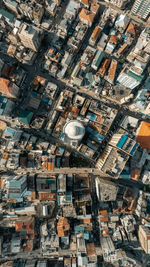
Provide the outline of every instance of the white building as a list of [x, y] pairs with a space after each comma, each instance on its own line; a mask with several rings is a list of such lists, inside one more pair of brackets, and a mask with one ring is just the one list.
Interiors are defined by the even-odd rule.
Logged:
[[69, 122], [65, 124], [64, 129], [65, 137], [65, 141], [70, 143], [70, 144], [74, 146], [78, 145], [78, 144], [82, 139], [85, 133], [85, 128], [81, 121], [75, 120], [70, 120]]
[[[131, 71], [129, 75], [129, 71], [127, 67], [125, 65], [125, 67], [121, 72], [118, 77], [117, 80], [121, 85], [126, 87], [130, 89], [134, 89], [135, 87], [139, 86], [141, 82], [139, 78], [138, 80], [138, 78], [136, 80], [136, 75], [134, 75]], [[140, 75], [139, 77], [140, 79]]]

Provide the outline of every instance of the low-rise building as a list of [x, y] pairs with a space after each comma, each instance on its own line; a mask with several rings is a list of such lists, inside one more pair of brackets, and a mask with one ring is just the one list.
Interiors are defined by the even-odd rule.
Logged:
[[114, 59], [112, 59], [108, 72], [108, 74], [109, 75], [105, 76], [105, 78], [109, 83], [113, 84], [115, 79], [116, 72], [117, 68], [117, 61]]
[[82, 8], [79, 14], [79, 19], [84, 23], [90, 27], [92, 26], [95, 16], [95, 14], [90, 11], [86, 10], [88, 9]]
[[101, 33], [102, 29], [98, 26], [96, 26], [89, 40], [90, 45], [94, 46], [96, 43]]
[[103, 59], [104, 55], [104, 52], [100, 50], [98, 50], [92, 62], [91, 66], [94, 70], [98, 70], [98, 68]]
[[144, 75], [137, 75], [130, 70], [129, 69], [129, 68], [125, 66], [124, 68], [119, 75], [117, 79], [118, 82], [122, 85], [130, 89], [133, 89], [139, 86], [142, 81], [144, 77]]

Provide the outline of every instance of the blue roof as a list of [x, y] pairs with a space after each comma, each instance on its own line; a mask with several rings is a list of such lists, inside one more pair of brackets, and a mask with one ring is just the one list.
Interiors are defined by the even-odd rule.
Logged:
[[98, 132], [93, 130], [92, 128], [88, 127], [87, 126], [87, 130], [90, 134], [89, 138], [90, 136], [90, 139], [94, 140], [99, 143], [103, 141], [102, 140], [104, 139], [104, 136], [99, 133]]
[[15, 130], [14, 130], [10, 128], [6, 128], [5, 131], [5, 133], [13, 137], [15, 133]]
[[119, 141], [117, 145], [118, 148], [122, 148], [126, 141], [128, 137], [124, 135], [123, 135]]
[[130, 156], [131, 154], [132, 156], [135, 151], [138, 145], [137, 141], [136, 143], [132, 149], [130, 153]]
[[60, 206], [60, 197], [61, 196], [57, 195], [57, 205]]
[[75, 226], [74, 228], [75, 232], [84, 232], [84, 227], [80, 226]]
[[95, 146], [89, 142], [87, 144], [88, 147], [95, 151], [97, 150], [96, 146]]
[[49, 101], [49, 99], [45, 98], [42, 100], [46, 103], [50, 102]]
[[70, 202], [71, 200], [72, 202], [72, 194], [66, 194], [66, 201]]
[[96, 119], [97, 115], [93, 113], [92, 113], [90, 117], [90, 120], [93, 121]]
[[48, 105], [52, 105], [52, 100], [50, 99], [48, 103]]
[[60, 137], [63, 141], [64, 140], [65, 134], [66, 133], [62, 133]]
[[91, 232], [87, 231], [89, 232], [85, 232], [84, 235], [84, 239], [86, 240], [90, 240], [91, 238]]
[[131, 177], [130, 173], [128, 173], [124, 170], [123, 170], [120, 175], [121, 178], [126, 178], [126, 179]]
[[64, 149], [59, 147], [58, 150], [58, 151], [62, 156], [64, 152]]

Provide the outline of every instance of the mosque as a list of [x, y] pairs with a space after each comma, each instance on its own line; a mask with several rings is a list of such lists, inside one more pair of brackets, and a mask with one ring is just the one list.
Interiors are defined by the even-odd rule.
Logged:
[[77, 120], [71, 120], [65, 124], [63, 132], [65, 133], [65, 142], [69, 143], [74, 146], [78, 145], [81, 141], [85, 134], [85, 128], [82, 122]]

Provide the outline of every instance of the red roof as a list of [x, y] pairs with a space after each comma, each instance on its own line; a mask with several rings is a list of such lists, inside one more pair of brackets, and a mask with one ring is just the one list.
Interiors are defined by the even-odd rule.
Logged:
[[12, 90], [13, 84], [13, 83], [8, 80], [4, 78], [0, 78], [0, 92], [5, 94], [10, 95]]
[[146, 122], [142, 122], [139, 130], [138, 135], [136, 139], [136, 140], [140, 145], [142, 147], [150, 150], [150, 123]]
[[91, 24], [92, 24], [93, 20], [94, 20], [95, 14], [94, 14], [91, 12], [83, 8], [82, 9], [79, 15], [79, 18], [84, 20]]

